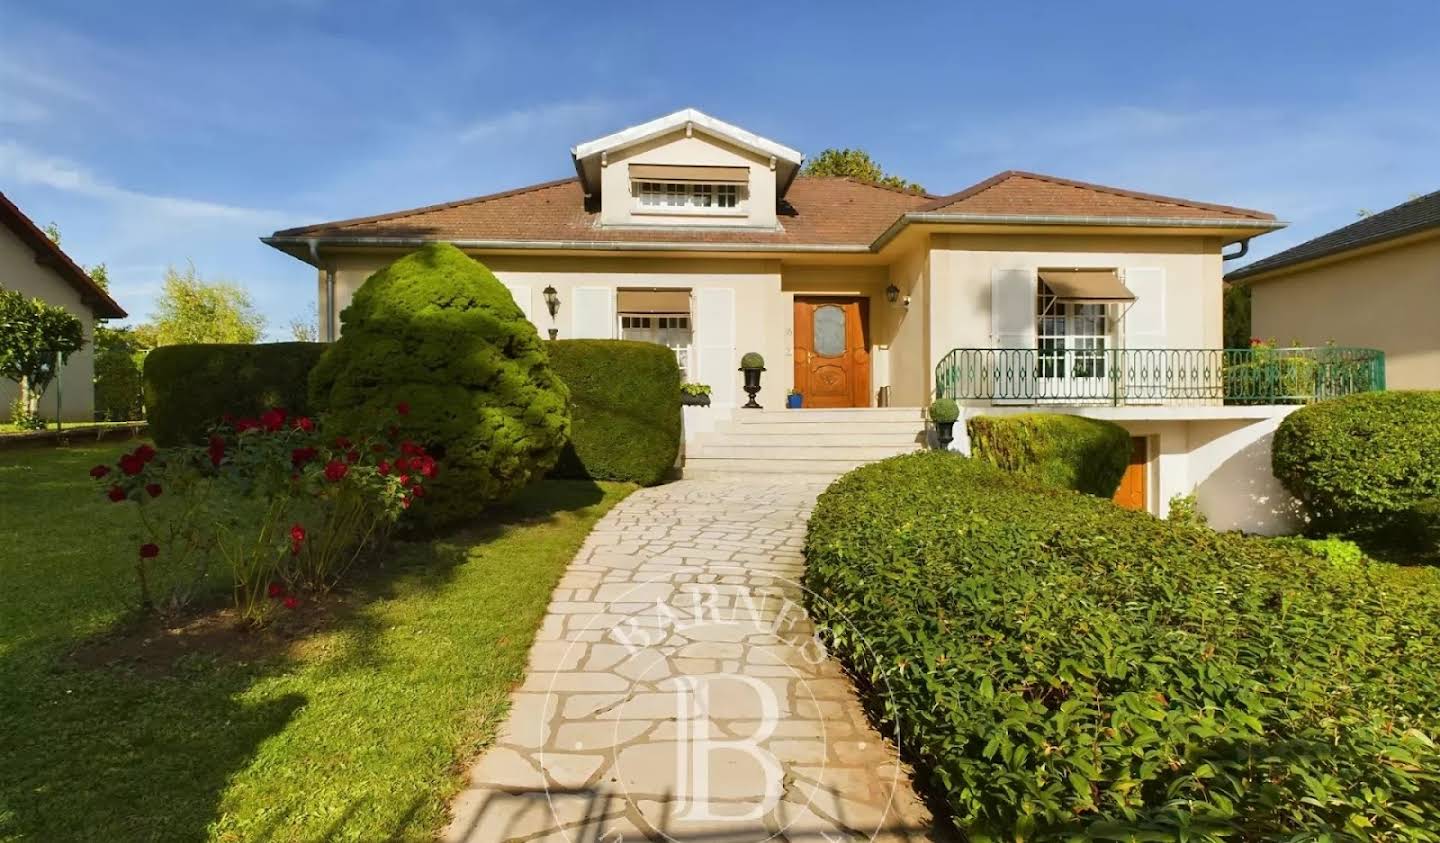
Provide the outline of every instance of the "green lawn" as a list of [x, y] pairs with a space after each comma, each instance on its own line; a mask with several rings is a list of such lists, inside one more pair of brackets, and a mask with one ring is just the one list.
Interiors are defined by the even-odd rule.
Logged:
[[595, 521], [630, 491], [629, 485], [549, 480], [529, 490], [484, 526], [425, 543], [401, 543], [391, 552], [384, 574], [369, 577], [330, 627], [303, 640], [284, 657], [250, 663], [188, 655], [167, 674], [114, 667], [85, 667], [69, 657], [79, 641], [123, 625], [133, 596], [131, 520], [122, 508], [100, 500], [85, 473], [96, 462], [114, 460], [116, 445], [0, 452], [0, 813], [0, 840], [341, 840], [428, 839], [444, 824], [446, 799], [461, 785], [462, 762], [483, 746], [505, 711], [507, 691], [522, 676], [527, 650], [555, 581]]

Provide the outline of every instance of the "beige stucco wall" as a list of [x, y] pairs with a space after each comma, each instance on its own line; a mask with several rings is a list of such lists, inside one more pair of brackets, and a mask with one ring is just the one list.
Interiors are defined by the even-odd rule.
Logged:
[[[609, 155], [607, 164], [601, 168], [601, 223], [607, 225], [753, 226], [771, 228], [776, 226], [776, 174], [770, 167], [768, 159], [698, 132], [687, 138], [683, 129]], [[749, 183], [737, 209], [695, 211], [688, 213], [660, 213], [640, 208], [632, 192], [629, 171], [629, 164], [655, 164], [703, 166], [743, 166], [749, 168]]]
[[892, 315], [893, 321], [888, 352], [892, 406], [926, 406], [929, 402], [933, 368], [935, 363], [930, 356], [928, 309], [930, 305], [929, 295], [931, 254], [927, 237], [920, 244], [904, 253], [888, 269], [889, 280], [899, 289], [900, 298], [909, 297], [909, 306]]
[[[93, 311], [81, 301], [79, 293], [53, 270], [36, 262], [34, 252], [8, 229], [0, 226], [0, 285], [64, 308], [81, 320], [86, 344], [81, 350], [71, 355], [58, 378], [58, 384], [62, 399], [62, 419], [68, 421], [88, 421], [93, 418], [94, 402], [94, 366], [93, 343], [95, 321]], [[0, 378], [0, 415], [8, 422], [10, 408], [17, 395], [17, 384]], [[40, 402], [40, 416], [54, 419], [57, 384], [53, 382]]]
[[1440, 389], [1440, 249], [1438, 236], [1310, 268], [1252, 284], [1252, 334], [1282, 343], [1316, 347], [1332, 341], [1338, 345], [1377, 348], [1385, 352], [1388, 389]]

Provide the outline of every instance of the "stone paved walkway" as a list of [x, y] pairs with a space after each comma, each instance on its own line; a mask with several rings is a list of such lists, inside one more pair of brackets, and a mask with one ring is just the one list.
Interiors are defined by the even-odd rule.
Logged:
[[893, 747], [870, 729], [847, 679], [815, 643], [799, 589], [805, 520], [825, 480], [754, 476], [745, 478], [688, 480], [636, 492], [611, 511], [591, 534], [559, 584], [531, 654], [530, 670], [494, 747], [472, 768], [469, 787], [457, 798], [445, 840], [472, 843], [515, 841], [610, 843], [649, 840], [704, 841], [928, 841], [929, 816], [915, 797]]

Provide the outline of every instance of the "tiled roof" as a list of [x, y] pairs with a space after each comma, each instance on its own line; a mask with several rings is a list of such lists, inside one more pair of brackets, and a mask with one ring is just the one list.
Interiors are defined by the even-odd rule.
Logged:
[[934, 200], [922, 211], [994, 215], [1025, 215], [1212, 219], [1275, 220], [1274, 215], [1258, 211], [1132, 191], [1022, 171], [1005, 171], [960, 192]]
[[1315, 238], [1231, 272], [1225, 278], [1230, 281], [1238, 281], [1297, 264], [1440, 227], [1440, 190], [1408, 201], [1387, 210], [1364, 217], [1358, 221]]
[[80, 294], [81, 301], [91, 309], [97, 318], [108, 319], [126, 318], [127, 314], [103, 289], [4, 194], [0, 192], [0, 221], [34, 252], [36, 262], [49, 267]]
[[587, 210], [579, 180], [572, 178], [479, 197], [388, 214], [320, 224], [275, 232], [274, 239], [331, 238], [433, 239], [459, 241], [522, 241], [550, 244], [623, 242], [684, 243], [789, 246], [836, 246], [868, 248], [906, 213], [919, 211], [985, 215], [1024, 215], [1169, 219], [1182, 218], [1217, 222], [1273, 221], [1275, 217], [1266, 213], [1138, 193], [1010, 170], [949, 197], [918, 194], [850, 178], [799, 176], [781, 201], [778, 230], [690, 226], [599, 226], [597, 210]]

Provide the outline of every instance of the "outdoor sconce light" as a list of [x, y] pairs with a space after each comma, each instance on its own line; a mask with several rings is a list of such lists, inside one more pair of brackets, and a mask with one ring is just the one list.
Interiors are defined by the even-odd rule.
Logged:
[[556, 289], [552, 285], [547, 285], [542, 292], [545, 302], [547, 310], [553, 319], [558, 313], [560, 302]]
[[888, 303], [893, 306], [897, 306], [908, 308], [911, 299], [907, 296], [901, 299], [899, 289], [893, 282], [885, 288], [885, 296]]

